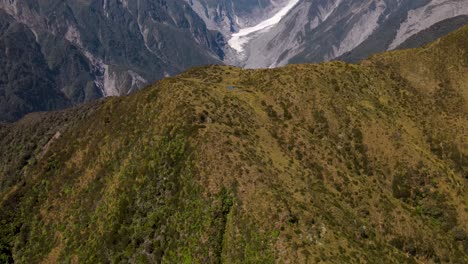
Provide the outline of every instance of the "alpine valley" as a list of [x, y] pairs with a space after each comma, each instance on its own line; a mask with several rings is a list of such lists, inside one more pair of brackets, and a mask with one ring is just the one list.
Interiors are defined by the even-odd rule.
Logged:
[[0, 122], [14, 121], [31, 112], [61, 109], [107, 96], [126, 95], [165, 77], [172, 76], [197, 65], [216, 64], [225, 64], [250, 68], [268, 68], [282, 66], [292, 63], [304, 63], [328, 61], [337, 59], [355, 63], [375, 53], [405, 47], [417, 47], [430, 42], [468, 23], [468, 0], [188, 0], [0, 0], [0, 60], [2, 64], [0, 71]]

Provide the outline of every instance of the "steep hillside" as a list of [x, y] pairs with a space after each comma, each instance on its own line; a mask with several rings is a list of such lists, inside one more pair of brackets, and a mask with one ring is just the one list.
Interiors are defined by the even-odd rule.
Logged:
[[466, 141], [468, 128], [466, 87], [468, 72], [468, 26], [424, 48], [383, 53], [357, 65], [334, 62], [311, 65], [292, 65], [272, 70], [246, 70], [225, 66], [195, 68], [180, 75], [162, 80], [150, 87], [129, 96], [109, 98], [93, 104], [60, 112], [30, 115], [16, 123], [0, 126], [0, 257], [2, 261], [21, 263], [96, 263], [103, 262], [161, 263], [466, 263], [468, 259], [467, 171], [468, 165]]
[[70, 105], [69, 101], [63, 93], [58, 88], [54, 80], [54, 74], [49, 68], [32, 31], [23, 25], [17, 22], [7, 14], [0, 10], [0, 63], [2, 66], [0, 69], [0, 122], [5, 121], [13, 121], [21, 118], [24, 114], [37, 111], [44, 111], [52, 109], [60, 109]]
[[[457, 16], [468, 15], [468, 0], [403, 0], [399, 1], [389, 0], [300, 0], [294, 8], [276, 25], [268, 29], [251, 35], [242, 52], [240, 65], [250, 68], [278, 67], [290, 63], [304, 63], [328, 61], [336, 58], [350, 62], [356, 62], [366, 58], [372, 54], [394, 49], [414, 35], [421, 32], [442, 21], [447, 21]], [[430, 38], [425, 44], [435, 40]]]
[[[43, 65], [35, 65], [32, 71], [46, 71], [43, 75], [50, 79], [49, 89], [58, 90], [65, 95], [66, 99], [73, 104], [87, 102], [105, 96], [123, 95], [141, 88], [168, 75], [173, 75], [196, 65], [220, 63], [224, 59], [223, 44], [223, 36], [218, 32], [208, 30], [202, 19], [182, 0], [165, 1], [143, 0], [136, 1], [96, 0], [79, 1], [73, 0], [48, 0], [44, 1], [26, 0], [0, 0], [0, 9], [2, 13], [7, 13], [9, 18], [33, 35], [37, 57], [42, 57]], [[29, 84], [29, 87], [14, 87], [20, 94], [25, 106], [18, 103], [10, 107], [8, 111], [15, 111], [15, 107], [24, 109], [23, 114], [39, 109], [34, 106], [48, 103], [43, 97], [56, 97], [54, 93], [45, 93], [41, 85]], [[35, 93], [43, 94], [30, 103], [27, 98], [33, 98]], [[22, 78], [19, 77], [6, 83], [11, 86]], [[12, 58], [6, 62], [14, 65], [20, 62]], [[53, 110], [59, 108], [49, 103], [46, 109]], [[18, 40], [19, 45], [30, 45], [24, 40]], [[16, 101], [8, 97], [8, 101]]]
[[457, 29], [467, 24], [468, 24], [468, 15], [463, 16], [459, 16], [444, 20], [435, 24], [428, 28], [412, 36], [399, 45], [398, 48], [399, 49], [417, 48], [430, 43], [439, 38], [444, 36]]
[[370, 55], [383, 51], [396, 49], [405, 44], [406, 41], [412, 41], [419, 36], [423, 35], [432, 29], [437, 28], [437, 24], [443, 24], [448, 26], [446, 30], [433, 37], [429, 35], [426, 39], [420, 38], [415, 47], [427, 44], [444, 35], [466, 24], [467, 20], [454, 20], [454, 18], [468, 15], [468, 0], [425, 0], [421, 1], [402, 1], [403, 5], [395, 12], [384, 19], [381, 25], [370, 36], [349, 52], [338, 57], [338, 59], [352, 62], [356, 62], [366, 58]]
[[184, 0], [189, 3], [194, 11], [202, 18], [210, 29], [217, 30], [227, 35], [232, 32], [236, 31], [240, 28], [253, 25], [262, 21], [270, 17], [280, 8], [286, 4], [289, 0], [259, 0], [255, 1], [247, 0]]

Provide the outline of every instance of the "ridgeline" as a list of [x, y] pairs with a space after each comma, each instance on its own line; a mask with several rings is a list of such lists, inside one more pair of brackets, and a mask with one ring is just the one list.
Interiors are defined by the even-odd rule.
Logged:
[[167, 78], [130, 96], [110, 98], [64, 111], [31, 114], [16, 123], [0, 126], [0, 262], [33, 263], [390, 263], [466, 263], [468, 259], [467, 217], [468, 45], [468, 26], [424, 47], [378, 54], [358, 64], [335, 62], [305, 65], [291, 65], [277, 69], [247, 70], [226, 66], [211, 66], [195, 68], [175, 77]]

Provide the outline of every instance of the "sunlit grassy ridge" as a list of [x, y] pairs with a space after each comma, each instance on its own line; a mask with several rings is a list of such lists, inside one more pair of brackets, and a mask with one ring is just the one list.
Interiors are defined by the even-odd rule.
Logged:
[[0, 255], [3, 260], [21, 263], [47, 262], [96, 263], [121, 262], [146, 263], [360, 263], [396, 263], [439, 262], [462, 263], [467, 261], [467, 131], [466, 81], [468, 73], [468, 28], [464, 28], [424, 48], [382, 54], [356, 65], [334, 62], [312, 65], [295, 65], [269, 70], [242, 70], [234, 67], [218, 66], [196, 68], [176, 77], [166, 79], [131, 96], [109, 99], [93, 105], [56, 113], [37, 114], [1, 128], [0, 207]]

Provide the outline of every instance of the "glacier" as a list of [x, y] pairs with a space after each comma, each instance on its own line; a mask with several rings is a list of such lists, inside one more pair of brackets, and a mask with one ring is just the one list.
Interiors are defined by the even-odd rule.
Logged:
[[301, 0], [290, 0], [288, 4], [286, 5], [270, 18], [267, 19], [254, 26], [241, 29], [236, 33], [232, 34], [231, 38], [228, 42], [229, 46], [235, 50], [239, 53], [242, 53], [244, 50], [244, 45], [249, 42], [251, 37], [254, 33], [263, 31], [268, 29], [279, 23], [283, 17], [287, 15], [291, 9], [295, 7], [299, 2]]

